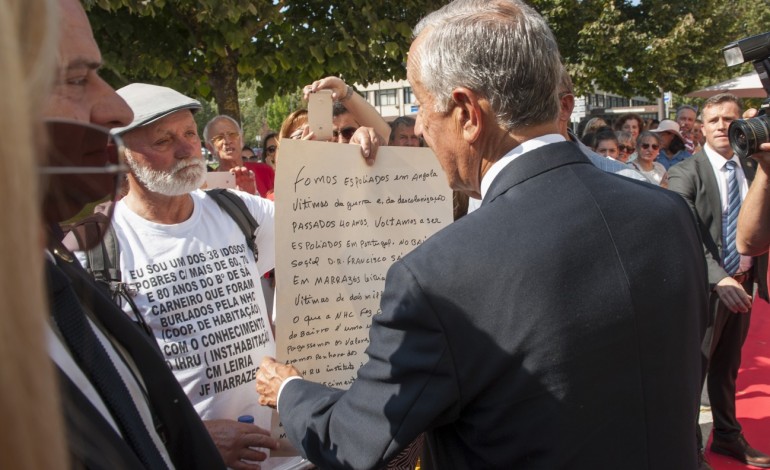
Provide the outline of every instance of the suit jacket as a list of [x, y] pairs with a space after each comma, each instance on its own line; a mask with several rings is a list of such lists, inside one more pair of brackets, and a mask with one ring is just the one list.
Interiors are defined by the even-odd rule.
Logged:
[[370, 331], [369, 359], [347, 393], [304, 380], [287, 382], [280, 397], [279, 410], [289, 438], [311, 460], [323, 468], [377, 468], [425, 430], [429, 459], [437, 468], [624, 469], [696, 469], [696, 446], [694, 433], [700, 389], [700, 341], [705, 329], [706, 273], [694, 220], [685, 204], [675, 193], [600, 171], [570, 142], [547, 145], [516, 158], [496, 177], [480, 209], [445, 228], [390, 268], [381, 304], [382, 313], [375, 316]]
[[[71, 285], [81, 301], [93, 315], [93, 320], [101, 326], [115, 344], [119, 345], [134, 362], [143, 382], [147, 397], [156, 425], [175, 467], [182, 469], [212, 469], [225, 468], [224, 462], [205, 427], [162, 357], [154, 341], [141, 331], [94, 282], [76, 261], [66, 261], [58, 257], [56, 266], [49, 261], [48, 269], [57, 270], [66, 276], [56, 275], [48, 289], [49, 295], [54, 296]], [[64, 412], [68, 442], [72, 460], [85, 468], [102, 468], [107, 470], [143, 468], [133, 450], [111, 426], [66, 374], [59, 370], [61, 399]]]
[[[709, 283], [712, 289], [719, 281], [728, 276], [727, 272], [722, 268], [722, 209], [719, 188], [713, 168], [705, 152], [701, 151], [690, 158], [672, 167], [669, 171], [669, 189], [678, 193], [685, 199], [696, 217], [701, 235], [703, 250], [707, 262]], [[753, 264], [754, 278], [760, 286], [759, 293], [762, 298], [767, 299], [767, 285], [766, 281], [767, 265], [767, 255], [754, 258]], [[756, 163], [749, 159], [741, 159], [741, 165], [748, 184], [752, 182], [756, 172]]]

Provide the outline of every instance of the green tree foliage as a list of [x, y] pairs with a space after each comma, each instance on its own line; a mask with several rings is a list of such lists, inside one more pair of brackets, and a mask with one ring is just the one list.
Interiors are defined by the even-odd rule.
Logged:
[[102, 49], [110, 79], [117, 87], [136, 80], [163, 84], [194, 96], [215, 99], [219, 111], [239, 119], [238, 81], [256, 80], [259, 84], [255, 97], [257, 103], [262, 104], [275, 95], [291, 93], [298, 87], [328, 75], [342, 76], [349, 82], [365, 83], [404, 76], [403, 62], [411, 39], [411, 28], [425, 13], [444, 3], [436, 0], [403, 0], [399, 2], [300, 0], [85, 0], [95, 35]]
[[770, 0], [743, 0], [732, 2], [717, 0], [642, 0], [633, 2], [621, 0], [531, 0], [532, 5], [547, 18], [557, 37], [562, 54], [579, 92], [591, 92], [594, 87], [628, 97], [637, 96], [656, 97], [663, 90], [684, 94], [704, 86], [739, 74], [741, 70], [727, 70], [722, 57], [720, 48], [732, 41], [749, 35], [762, 33], [770, 29]]
[[[367, 83], [405, 77], [403, 65], [411, 38], [411, 29], [425, 13], [444, 5], [445, 0], [403, 0], [399, 2], [299, 0], [86, 0], [97, 40], [102, 48], [109, 80], [118, 87], [135, 80], [160, 83], [205, 100], [214, 99], [219, 111], [240, 119], [242, 106], [249, 107], [246, 124], [254, 137], [269, 128], [276, 129], [285, 113], [295, 107], [277, 99], [264, 109], [270, 98], [295, 94], [297, 88], [328, 75], [339, 75], [350, 83]], [[549, 21], [579, 93], [597, 88], [624, 96], [657, 97], [662, 89], [680, 95], [749, 70], [750, 66], [727, 70], [721, 56], [721, 48], [731, 41], [770, 30], [770, 0], [528, 0]], [[240, 99], [238, 83], [249, 83], [247, 91], [241, 84]]]

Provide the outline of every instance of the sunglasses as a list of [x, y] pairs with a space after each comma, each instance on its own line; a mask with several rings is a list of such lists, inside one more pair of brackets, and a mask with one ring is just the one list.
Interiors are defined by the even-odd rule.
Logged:
[[273, 154], [276, 152], [277, 148], [276, 146], [270, 146], [266, 148], [267, 153], [269, 154]]
[[652, 147], [653, 150], [658, 150], [660, 145], [656, 144], [642, 143], [641, 145], [642, 149], [646, 149], [645, 150], [651, 147]]
[[618, 146], [619, 151], [624, 152], [632, 153], [635, 151], [635, 147], [631, 146], [621, 145]]
[[344, 140], [349, 141], [355, 133], [357, 129], [356, 127], [346, 127], [340, 130], [333, 130], [333, 135], [334, 139], [338, 139], [340, 134]]
[[[60, 224], [66, 230], [88, 217], [93, 215], [98, 205], [116, 200], [128, 169], [125, 163], [125, 148], [121, 138], [111, 134], [108, 129], [86, 123], [63, 120], [47, 120], [45, 124], [48, 137], [47, 163], [39, 168], [43, 193], [43, 219], [50, 224]], [[106, 215], [106, 223], [109, 223], [112, 204], [107, 204], [100, 212]], [[80, 245], [84, 249], [89, 249], [100, 243], [98, 239]]]
[[232, 141], [240, 137], [240, 132], [231, 131], [227, 132], [211, 137], [211, 141], [213, 144], [218, 146], [223, 144], [227, 139]]

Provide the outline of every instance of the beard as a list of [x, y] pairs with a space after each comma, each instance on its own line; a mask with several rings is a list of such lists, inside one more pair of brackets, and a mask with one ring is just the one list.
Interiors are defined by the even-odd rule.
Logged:
[[206, 165], [203, 159], [193, 157], [179, 161], [171, 168], [167, 170], [155, 170], [140, 164], [126, 151], [126, 160], [133, 174], [140, 183], [149, 191], [167, 196], [177, 196], [186, 194], [199, 188], [205, 181]]

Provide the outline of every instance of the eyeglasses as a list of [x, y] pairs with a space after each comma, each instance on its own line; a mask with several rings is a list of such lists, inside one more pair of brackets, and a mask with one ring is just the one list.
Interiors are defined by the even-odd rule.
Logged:
[[635, 151], [635, 147], [631, 146], [621, 145], [618, 146], [619, 151], [624, 152], [632, 153]]
[[276, 152], [277, 148], [276, 146], [270, 146], [266, 148], [267, 153], [269, 154], [273, 154]]
[[220, 145], [226, 141], [224, 140], [234, 140], [240, 137], [240, 132], [230, 131], [229, 132], [225, 132], [221, 134], [216, 135], [211, 138], [211, 142], [216, 145]]
[[[48, 160], [46, 165], [39, 168], [43, 192], [43, 215], [47, 223], [73, 226], [83, 219], [93, 214], [96, 206], [102, 203], [116, 200], [128, 169], [125, 163], [125, 148], [121, 138], [111, 134], [108, 129], [86, 123], [63, 120], [50, 120], [45, 122], [48, 135]], [[86, 244], [81, 244], [81, 248], [88, 249], [98, 244], [100, 237], [95, 240], [86, 240]], [[107, 213], [107, 223], [111, 214], [111, 209]]]
[[653, 150], [658, 150], [660, 145], [656, 144], [642, 143], [641, 145], [642, 149], [646, 149], [645, 150], [651, 147], [652, 147]]
[[340, 134], [344, 140], [349, 141], [355, 133], [357, 129], [356, 127], [346, 127], [340, 130], [333, 130], [333, 135], [334, 139], [338, 139]]

